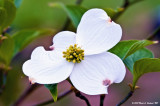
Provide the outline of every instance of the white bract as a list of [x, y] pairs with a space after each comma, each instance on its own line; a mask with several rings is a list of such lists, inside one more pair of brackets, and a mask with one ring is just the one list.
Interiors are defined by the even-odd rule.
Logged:
[[[55, 35], [53, 39], [54, 44], [50, 47], [54, 50], [49, 51], [45, 51], [44, 47], [37, 47], [33, 52], [30, 60], [26, 61], [23, 65], [23, 71], [25, 75], [29, 76], [30, 80], [37, 83], [42, 84], [52, 84], [61, 82], [70, 77], [70, 79], [75, 88], [84, 93], [89, 95], [108, 94], [107, 89], [110, 84], [115, 83], [120, 83], [124, 78], [126, 71], [125, 67], [121, 59], [115, 55], [106, 51], [110, 49], [116, 45], [120, 41], [122, 34], [122, 30], [120, 26], [111, 20], [104, 10], [100, 9], [89, 9], [83, 16], [77, 29], [76, 33], [68, 31], [63, 31]], [[78, 49], [83, 51], [85, 53], [77, 54], [73, 55], [72, 52], [74, 52], [73, 48], [69, 48], [70, 46], [74, 47], [75, 43]], [[81, 54], [84, 56], [82, 60]]]

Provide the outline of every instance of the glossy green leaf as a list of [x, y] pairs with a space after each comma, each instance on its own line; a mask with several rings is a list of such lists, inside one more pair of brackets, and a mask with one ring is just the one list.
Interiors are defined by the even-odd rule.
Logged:
[[22, 50], [31, 42], [37, 38], [43, 35], [52, 35], [53, 34], [53, 30], [47, 29], [43, 29], [39, 30], [23, 30], [16, 33], [11, 37], [14, 39], [15, 43], [15, 47], [14, 54], [16, 54]]
[[48, 88], [53, 98], [54, 102], [58, 101], [57, 100], [58, 93], [57, 90], [57, 84], [45, 84], [45, 87]]
[[141, 41], [137, 40], [129, 40], [125, 41], [122, 41], [120, 42], [115, 46], [111, 49], [108, 51], [114, 53], [115, 54], [121, 58], [123, 60], [129, 56], [134, 53], [138, 50], [140, 50], [140, 49], [145, 47], [146, 46], [151, 45], [156, 43], [158, 42], [146, 40], [139, 40]]
[[86, 8], [79, 6], [72, 6], [74, 5], [71, 6], [67, 5], [69, 6], [64, 6], [64, 9], [71, 20], [74, 26], [77, 27], [80, 21], [82, 16], [87, 10]]
[[11, 60], [13, 56], [15, 44], [14, 46], [14, 40], [8, 36], [7, 35], [8, 38], [2, 41], [0, 45], [0, 59], [2, 62], [3, 63], [7, 65], [9, 65]]
[[145, 48], [143, 48], [137, 51], [131, 55], [129, 56], [124, 60], [123, 61], [128, 69], [133, 73], [133, 66], [136, 61], [141, 59], [144, 58], [153, 58], [153, 53], [149, 50]]
[[138, 50], [146, 46], [151, 45], [156, 43], [158, 42], [146, 40], [143, 40], [139, 41], [133, 44], [135, 45], [131, 46], [130, 50], [129, 50], [124, 58], [125, 58], [132, 54]]
[[143, 74], [151, 72], [160, 72], [160, 59], [156, 58], [143, 58], [145, 59], [141, 59], [135, 62], [133, 72], [133, 86], [134, 88], [138, 80]]
[[11, 24], [15, 17], [16, 13], [16, 8], [13, 2], [14, 1], [8, 0], [4, 0], [4, 4], [3, 7], [6, 11], [6, 18], [4, 23], [2, 27], [5, 28]]

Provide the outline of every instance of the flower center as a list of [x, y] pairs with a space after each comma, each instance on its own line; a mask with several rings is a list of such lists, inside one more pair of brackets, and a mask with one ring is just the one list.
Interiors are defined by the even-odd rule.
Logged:
[[78, 48], [76, 43], [74, 46], [70, 45], [70, 46], [67, 50], [63, 52], [63, 57], [66, 58], [66, 59], [68, 62], [79, 63], [83, 60], [84, 60], [84, 50], [82, 50], [79, 46]]

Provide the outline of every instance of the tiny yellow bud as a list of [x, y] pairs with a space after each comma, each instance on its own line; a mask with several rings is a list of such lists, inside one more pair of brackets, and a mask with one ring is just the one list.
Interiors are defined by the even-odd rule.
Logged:
[[77, 61], [77, 63], [80, 63], [82, 61]]
[[70, 57], [71, 58], [73, 58], [72, 54]]
[[74, 56], [76, 56], [76, 53], [73, 53]]
[[77, 47], [77, 44], [74, 44], [74, 47]]
[[77, 62], [75, 61], [77, 60], [73, 60], [73, 63]]
[[74, 48], [73, 47], [72, 44], [69, 48], [70, 49]]
[[69, 52], [70, 53], [72, 53], [71, 49]]

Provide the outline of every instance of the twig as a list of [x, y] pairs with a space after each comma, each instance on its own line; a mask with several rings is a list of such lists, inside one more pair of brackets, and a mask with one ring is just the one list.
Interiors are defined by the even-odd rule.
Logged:
[[78, 90], [74, 89], [74, 90], [76, 97], [77, 97], [85, 101], [87, 105], [87, 106], [91, 106], [87, 98], [81, 94]]
[[[59, 100], [63, 98], [71, 93], [72, 93], [73, 90], [72, 89], [68, 91], [63, 93], [58, 96], [57, 100]], [[54, 100], [52, 99], [49, 100], [35, 105], [33, 106], [42, 106], [52, 103], [54, 103]]]
[[124, 103], [133, 95], [134, 91], [131, 90], [128, 94], [121, 102], [116, 105], [116, 106], [120, 106]]
[[123, 10], [116, 14], [112, 19], [112, 20], [116, 20], [126, 11], [128, 7], [132, 5], [141, 1], [144, 1], [142, 0], [136, 0], [132, 2], [129, 2], [129, 0], [125, 0], [123, 6], [122, 4], [122, 8]]
[[29, 86], [26, 90], [20, 97], [13, 105], [13, 106], [17, 106], [21, 103], [22, 103], [25, 98], [31, 94], [34, 90], [40, 86], [41, 85], [36, 84], [32, 84], [34, 85]]
[[153, 40], [155, 37], [160, 31], [160, 26], [150, 35], [149, 36], [147, 39], [149, 40]]
[[104, 104], [105, 95], [100, 95], [100, 106], [103, 106]]
[[129, 5], [129, 0], [125, 0], [123, 5], [122, 8], [127, 8]]

